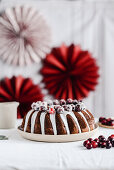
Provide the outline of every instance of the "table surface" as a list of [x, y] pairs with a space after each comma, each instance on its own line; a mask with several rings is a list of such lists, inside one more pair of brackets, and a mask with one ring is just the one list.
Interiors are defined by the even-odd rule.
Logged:
[[[109, 169], [114, 170], [114, 148], [108, 149], [103, 148], [103, 149], [99, 148], [90, 150], [85, 149], [82, 145], [83, 141], [64, 143], [52, 143], [36, 142], [27, 140], [22, 138], [18, 133], [16, 129], [12, 129], [8, 130], [0, 130], [0, 135], [5, 135], [9, 137], [9, 140], [1, 140], [0, 143], [0, 170], [12, 170], [16, 169], [21, 170], [43, 170], [47, 169], [52, 170], [59, 170], [57, 169], [65, 170], [70, 169], [68, 170], [85, 169], [106, 169], [104, 170]], [[110, 129], [100, 128], [99, 129], [98, 133], [93, 138], [97, 137], [102, 134], [103, 135], [107, 137], [112, 134], [114, 134], [114, 129]], [[17, 126], [20, 125], [22, 120], [18, 120], [17, 122]]]

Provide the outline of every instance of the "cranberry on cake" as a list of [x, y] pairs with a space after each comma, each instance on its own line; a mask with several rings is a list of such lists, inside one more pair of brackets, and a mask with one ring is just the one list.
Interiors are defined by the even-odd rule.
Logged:
[[44, 102], [39, 101], [35, 103], [32, 104], [31, 109], [26, 115], [23, 119], [23, 120], [22, 124], [20, 128], [21, 130], [26, 132], [31, 133], [46, 135], [63, 135], [76, 134], [86, 132], [88, 132], [94, 129], [95, 127], [95, 123], [93, 115], [87, 110], [83, 102], [81, 101], [80, 101], [69, 99], [68, 98], [66, 102], [64, 99], [59, 100], [61, 101], [57, 100]]

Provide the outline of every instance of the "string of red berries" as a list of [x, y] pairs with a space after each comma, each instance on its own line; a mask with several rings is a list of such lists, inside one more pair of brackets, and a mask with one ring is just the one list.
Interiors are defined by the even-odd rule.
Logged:
[[102, 117], [100, 117], [99, 120], [100, 123], [107, 126], [114, 126], [114, 119]]
[[83, 146], [87, 148], [87, 149], [98, 148], [102, 148], [111, 149], [109, 148], [114, 147], [114, 134], [112, 134], [112, 135], [107, 138], [109, 139], [107, 139], [102, 135], [101, 135], [97, 138], [94, 139], [94, 140], [91, 138], [90, 138], [87, 140], [83, 142]]

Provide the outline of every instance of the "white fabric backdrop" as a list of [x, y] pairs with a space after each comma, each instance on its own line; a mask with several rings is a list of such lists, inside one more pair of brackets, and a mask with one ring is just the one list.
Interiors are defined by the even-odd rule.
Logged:
[[[51, 27], [53, 36], [52, 46], [57, 46], [64, 42], [67, 44], [73, 43], [80, 44], [82, 48], [90, 50], [94, 57], [97, 58], [98, 64], [100, 67], [100, 73], [101, 77], [99, 80], [99, 85], [96, 89], [96, 92], [92, 92], [89, 96], [85, 101], [90, 110], [94, 113], [95, 116], [107, 115], [108, 116], [114, 116], [113, 110], [114, 80], [113, 76], [114, 72], [114, 46], [114, 37], [113, 39], [114, 33], [114, 1], [86, 1], [59, 1], [49, 0], [45, 1], [27, 0], [2, 0], [0, 4], [0, 12], [7, 7], [11, 6], [24, 4], [31, 5], [35, 6], [44, 15]], [[21, 74], [27, 77], [32, 77], [35, 83], [40, 83], [42, 77], [38, 73], [39, 68], [40, 70], [41, 64], [37, 65], [36, 63], [31, 69], [28, 69], [32, 67], [17, 67], [9, 66], [5, 64], [0, 61], [0, 78], [3, 78], [5, 76], [11, 77], [13, 75], [17, 75]]]

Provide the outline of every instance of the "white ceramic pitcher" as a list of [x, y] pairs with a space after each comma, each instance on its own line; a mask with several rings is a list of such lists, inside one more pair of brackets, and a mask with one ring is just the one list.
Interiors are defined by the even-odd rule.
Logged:
[[16, 124], [17, 114], [17, 108], [19, 104], [18, 102], [2, 102], [4, 103], [0, 103], [0, 129], [4, 129], [15, 128]]

